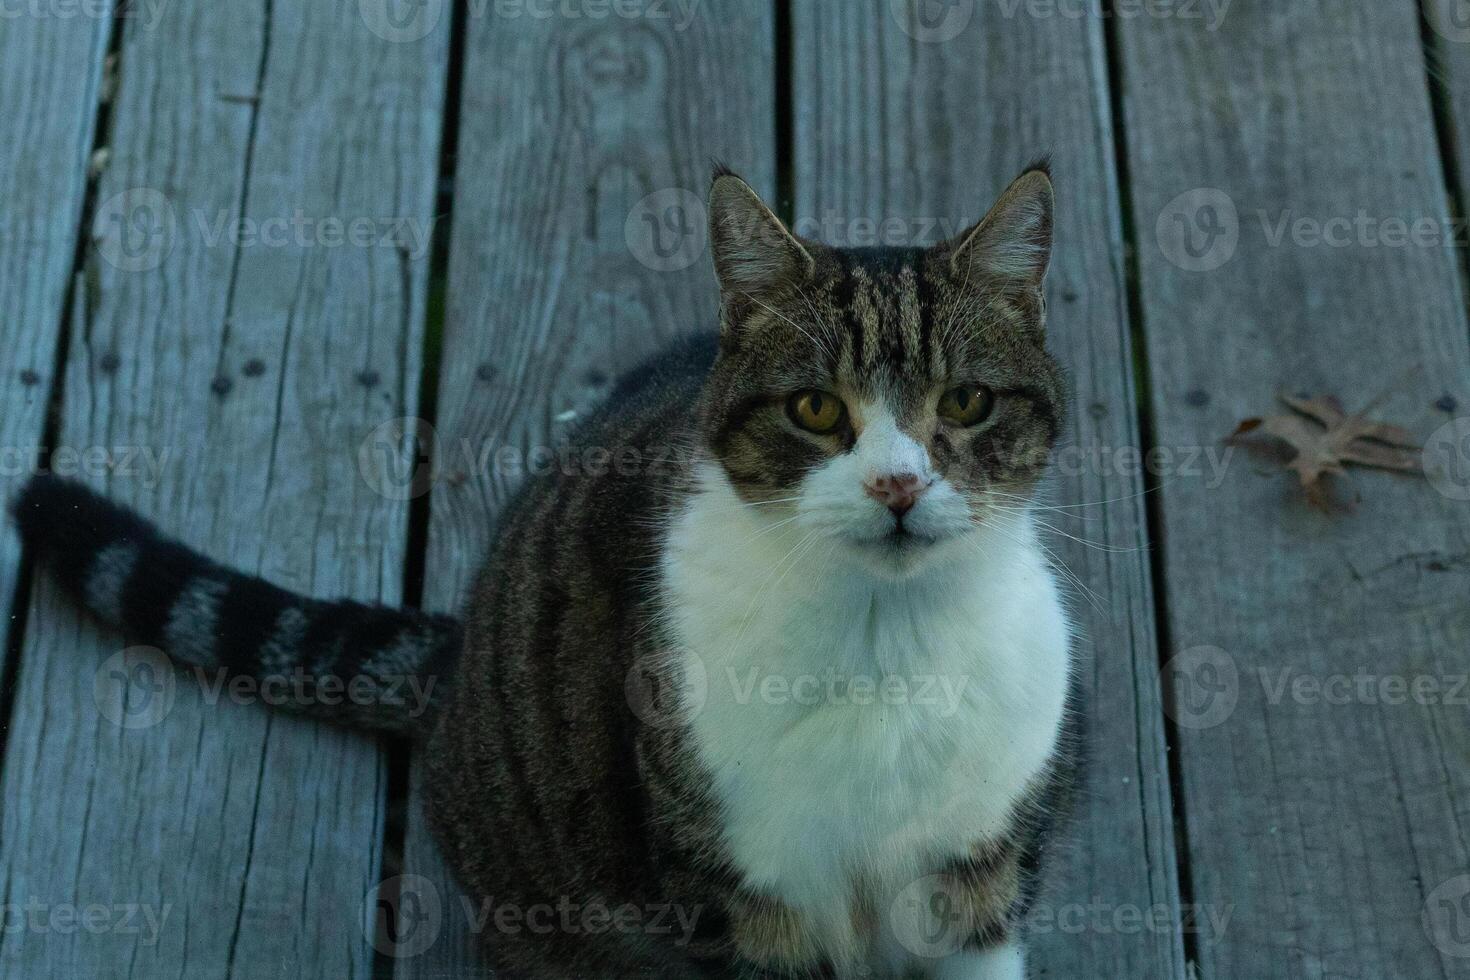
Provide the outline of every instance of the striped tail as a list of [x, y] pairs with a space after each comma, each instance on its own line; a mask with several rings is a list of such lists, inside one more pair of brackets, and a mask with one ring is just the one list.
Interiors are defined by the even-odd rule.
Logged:
[[132, 641], [160, 648], [183, 665], [275, 682], [291, 694], [272, 699], [273, 704], [353, 727], [425, 736], [447, 691], [450, 673], [460, 650], [462, 630], [455, 618], [345, 600], [325, 601], [295, 595], [255, 577], [232, 571], [164, 537], [152, 524], [74, 482], [50, 476], [33, 477], [13, 504], [13, 513], [27, 547], [77, 601], [104, 622], [127, 633]]

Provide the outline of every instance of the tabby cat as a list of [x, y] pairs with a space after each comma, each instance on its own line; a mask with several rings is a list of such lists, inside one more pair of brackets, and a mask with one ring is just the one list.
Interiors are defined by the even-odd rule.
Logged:
[[[462, 620], [348, 602], [308, 599], [220, 567], [76, 484], [40, 476], [22, 494], [14, 510], [28, 547], [91, 612], [183, 662], [267, 678], [294, 671], [368, 686], [372, 703], [311, 710], [341, 722], [426, 738], [428, 816], [464, 890], [495, 908], [483, 933], [499, 977], [844, 977], [1023, 978], [1020, 926], [1036, 887], [1041, 852], [1075, 771], [1069, 623], [1031, 513], [1035, 491], [1064, 414], [1064, 379], [1044, 345], [1044, 281], [1051, 253], [1053, 189], [1044, 163], [1019, 176], [977, 226], [935, 248], [836, 249], [794, 236], [739, 176], [717, 170], [710, 197], [711, 247], [722, 296], [720, 335], [686, 341], [622, 380], [609, 404], [578, 427], [573, 445], [610, 450], [610, 467], [577, 467], [532, 481], [505, 513]], [[441, 678], [433, 712], [407, 712], [400, 681]]]

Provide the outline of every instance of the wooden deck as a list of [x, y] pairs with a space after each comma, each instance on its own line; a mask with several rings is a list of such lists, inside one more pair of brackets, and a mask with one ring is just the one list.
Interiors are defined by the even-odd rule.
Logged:
[[[299, 590], [453, 608], [519, 472], [498, 450], [554, 446], [566, 419], [602, 398], [616, 374], [677, 333], [711, 326], [715, 301], [699, 206], [714, 158], [731, 163], [807, 231], [840, 243], [929, 241], [973, 218], [1031, 157], [1052, 153], [1059, 194], [1058, 248], [1050, 285], [1051, 344], [1073, 374], [1075, 399], [1053, 493], [1057, 555], [1076, 579], [1095, 763], [1076, 824], [1032, 923], [1035, 977], [1365, 980], [1470, 977], [1470, 441], [1466, 203], [1470, 193], [1470, 27], [1455, 0], [1183, 0], [1176, 4], [1053, 0], [420, 0], [39, 2], [4, 6], [0, 27], [0, 487], [7, 496], [48, 457], [212, 554]], [[413, 761], [400, 749], [243, 704], [137, 662], [67, 607], [6, 530], [0, 538], [3, 757], [0, 761], [0, 977], [483, 977], [472, 935], [483, 911], [462, 905], [419, 818]], [[1351, 511], [1316, 513], [1278, 463], [1230, 450], [1221, 439], [1285, 390], [1336, 394], [1460, 453], [1430, 479], [1356, 470]], [[397, 419], [425, 419], [439, 478], [415, 483], [383, 464]], [[1392, 221], [1428, 222], [1438, 237], [1390, 243]]]

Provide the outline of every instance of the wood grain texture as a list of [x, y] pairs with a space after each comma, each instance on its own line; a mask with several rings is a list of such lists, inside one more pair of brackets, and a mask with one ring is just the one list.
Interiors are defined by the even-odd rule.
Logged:
[[[1219, 487], [1180, 474], [1161, 489], [1164, 567], [1184, 780], [1188, 849], [1195, 901], [1229, 922], [1222, 935], [1198, 937], [1199, 974], [1204, 978], [1464, 977], [1467, 963], [1446, 945], [1453, 928], [1426, 929], [1422, 912], [1454, 916], [1443, 886], [1466, 888], [1470, 788], [1463, 704], [1394, 702], [1393, 684], [1464, 677], [1470, 640], [1470, 509], [1420, 477], [1354, 470], [1344, 496], [1359, 496], [1357, 508], [1328, 515], [1309, 510], [1294, 478], [1275, 462], [1236, 453]], [[1357, 231], [1357, 217], [1447, 226], [1448, 210], [1414, 3], [1234, 4], [1216, 31], [1180, 18], [1140, 18], [1120, 25], [1127, 142], [1155, 425], [1163, 446], [1217, 446], [1242, 418], [1275, 410], [1278, 390], [1331, 393], [1427, 437], [1449, 419], [1434, 403], [1447, 393], [1466, 405], [1470, 379], [1464, 294], [1452, 248], [1406, 244], [1385, 225]], [[1322, 226], [1338, 244], [1321, 241], [1301, 219]]]
[[[0, 222], [0, 454], [0, 499], [9, 500], [34, 468], [43, 439], [47, 405], [77, 245], [111, 21], [109, 4], [102, 17], [8, 17], [0, 34]], [[8, 605], [16, 595], [20, 548], [19, 538], [7, 522], [0, 532], [0, 604]], [[11, 648], [9, 615], [0, 624], [0, 662]]]
[[[415, 413], [428, 254], [383, 243], [381, 234], [341, 240], [326, 219], [430, 223], [446, 71], [447, 23], [414, 43], [392, 43], [371, 31], [356, 4], [168, 4], [160, 18], [127, 20], [108, 166], [102, 178], [86, 302], [75, 318], [65, 372], [61, 443], [76, 449], [142, 447], [162, 456], [161, 469], [83, 474], [90, 481], [215, 557], [309, 593], [398, 600], [405, 552], [406, 502], [378, 494], [359, 474], [357, 445], [383, 415]], [[127, 641], [94, 631], [43, 579], [33, 595], [6, 758], [0, 872], [7, 902], [37, 902], [43, 911], [106, 906], [103, 928], [8, 928], [0, 947], [0, 970], [6, 977], [367, 977], [374, 957], [364, 922], [364, 899], [379, 874], [385, 770], [375, 742], [214, 694], [188, 674], [129, 677], [132, 707], [171, 706], [151, 727], [124, 727], [104, 708], [120, 683], [103, 662]]]
[[[805, 230], [859, 245], [866, 227], [892, 230], [891, 244], [925, 244], [962, 232], [1034, 158], [1051, 153], [1058, 195], [1056, 246], [1049, 282], [1049, 343], [1073, 379], [1074, 397], [1047, 498], [1069, 509], [1041, 515], [1056, 528], [1050, 546], [1078, 583], [1069, 583], [1089, 706], [1091, 773], [1082, 789], [1077, 818], [1048, 872], [1048, 884], [1032, 919], [1033, 973], [1053, 977], [1181, 977], [1183, 973], [1173, 836], [1140, 468], [1115, 451], [1139, 445], [1102, 31], [1096, 19], [1007, 17], [1002, 5], [976, 4], [973, 17], [929, 35], [898, 18], [904, 4], [835, 2], [794, 4], [796, 213]], [[1115, 917], [1154, 914], [1162, 915], [1158, 928], [1119, 929]]]
[[[1428, 31], [1425, 35], [1427, 68], [1431, 84], [1440, 99], [1444, 128], [1440, 135], [1457, 171], [1449, 174], [1460, 200], [1462, 213], [1470, 194], [1470, 8], [1456, 0], [1421, 0]], [[1456, 244], [1460, 255], [1470, 246], [1470, 230], [1461, 229]]]
[[[497, 512], [520, 483], [526, 467], [497, 453], [504, 448], [523, 459], [558, 442], [570, 413], [586, 410], [607, 394], [614, 379], [664, 342], [690, 330], [715, 329], [717, 306], [713, 272], [706, 250], [703, 205], [713, 159], [725, 160], [765, 193], [775, 192], [773, 20], [770, 4], [701, 4], [687, 22], [673, 3], [648, 7], [665, 15], [635, 19], [492, 17], [470, 19], [455, 194], [447, 322], [439, 406], [441, 480], [433, 489], [426, 602], [439, 609], [456, 608], [484, 551]], [[427, 951], [399, 959], [399, 977], [459, 977], [481, 975], [465, 911], [422, 823], [416, 796], [406, 849], [409, 887], [432, 892], [443, 908], [441, 933]]]

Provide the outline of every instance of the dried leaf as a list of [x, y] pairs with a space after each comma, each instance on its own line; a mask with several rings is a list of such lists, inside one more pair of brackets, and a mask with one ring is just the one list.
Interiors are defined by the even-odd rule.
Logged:
[[1325, 479], [1326, 475], [1344, 475], [1344, 464], [1350, 464], [1406, 472], [1421, 472], [1420, 446], [1411, 433], [1401, 427], [1368, 419], [1364, 413], [1348, 414], [1332, 396], [1302, 397], [1280, 395], [1281, 401], [1296, 413], [1244, 419], [1229, 439], [1258, 430], [1288, 444], [1296, 453], [1286, 467], [1296, 472], [1309, 501], [1319, 509], [1330, 510], [1330, 497]]

